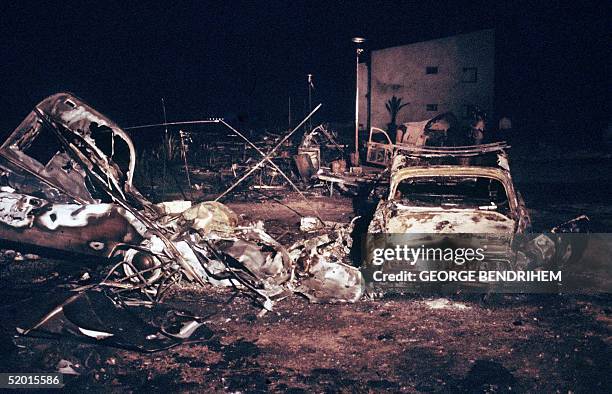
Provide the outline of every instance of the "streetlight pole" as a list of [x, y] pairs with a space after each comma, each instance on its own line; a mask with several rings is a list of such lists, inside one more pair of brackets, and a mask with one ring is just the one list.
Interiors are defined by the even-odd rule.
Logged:
[[[313, 111], [312, 110], [312, 96], [313, 78], [312, 80], [313, 75], [308, 73], [307, 77], [308, 89], [308, 96], [309, 112]], [[310, 118], [309, 121], [309, 131], [312, 130], [312, 118]]]
[[362, 37], [352, 37], [352, 42], [356, 44], [356, 72], [355, 105], [355, 144], [354, 163], [355, 167], [359, 165], [359, 57], [363, 52], [362, 44], [367, 40]]

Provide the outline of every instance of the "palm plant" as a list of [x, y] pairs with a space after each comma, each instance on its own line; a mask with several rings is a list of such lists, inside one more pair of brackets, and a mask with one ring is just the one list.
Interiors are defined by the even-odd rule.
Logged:
[[401, 103], [402, 98], [397, 98], [394, 94], [387, 102], [385, 105], [387, 110], [390, 114], [391, 118], [389, 125], [390, 128], [396, 126], [396, 122], [397, 116], [400, 110], [404, 107], [410, 103]]

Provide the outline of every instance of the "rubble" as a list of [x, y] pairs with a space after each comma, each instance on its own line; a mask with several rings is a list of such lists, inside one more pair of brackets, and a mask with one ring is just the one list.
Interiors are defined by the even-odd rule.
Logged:
[[[115, 312], [139, 305], [153, 305], [164, 300], [172, 287], [187, 280], [200, 286], [225, 286], [250, 297], [263, 308], [260, 315], [273, 309], [276, 302], [296, 293], [315, 303], [355, 302], [363, 297], [366, 285], [361, 270], [351, 264], [352, 234], [356, 218], [349, 224], [324, 221], [289, 177], [271, 159], [298, 128], [273, 142], [266, 153], [237, 130], [226, 124], [262, 157], [258, 162], [249, 158], [240, 177], [233, 167], [234, 183], [213, 201], [170, 200], [154, 204], [142, 195], [132, 183], [136, 166], [136, 155], [133, 143], [125, 131], [73, 95], [62, 93], [43, 100], [0, 147], [0, 239], [108, 259], [113, 264], [101, 281], [92, 283], [89, 273], [82, 274], [79, 286], [71, 288], [74, 294], [35, 325], [21, 331], [24, 335], [36, 330], [49, 328], [65, 311], [94, 298], [112, 304]], [[403, 155], [396, 156], [389, 171], [370, 172], [364, 168], [347, 168], [343, 148], [327, 128], [319, 126], [304, 136], [295, 161], [301, 176], [310, 182], [324, 182], [345, 189], [379, 186], [389, 174], [390, 185], [369, 226], [369, 233], [441, 233], [445, 232], [515, 234], [529, 230], [530, 218], [520, 195], [513, 187], [504, 143], [454, 148], [402, 147]], [[296, 189], [314, 215], [299, 214], [302, 235], [288, 248], [268, 234], [263, 221], [246, 220], [219, 201], [265, 164]], [[77, 324], [69, 330], [79, 336], [150, 352], [187, 341], [203, 325], [201, 320], [193, 319], [179, 324], [174, 331], [138, 326], [139, 333], [149, 333], [137, 341], [123, 339], [105, 323], [94, 327]], [[456, 186], [480, 178], [491, 182], [484, 189], [493, 200], [470, 208], [468, 199], [456, 195], [450, 205], [436, 207], [414, 206], [395, 197], [402, 181], [427, 180], [421, 195], [436, 197], [431, 188]], [[558, 227], [555, 232], [579, 232], [585, 220], [575, 220]], [[559, 255], [559, 247], [550, 252], [547, 245], [535, 243], [538, 248], [534, 253]], [[4, 257], [17, 260], [18, 254], [5, 252]], [[438, 122], [429, 122], [429, 130], [437, 130]], [[440, 185], [437, 180], [460, 179]], [[138, 299], [125, 297], [131, 293], [140, 295]], [[322, 150], [333, 154], [322, 159]], [[34, 255], [27, 254], [22, 258], [34, 260]], [[493, 180], [502, 187], [491, 187]], [[275, 189], [277, 185], [258, 185]]]
[[315, 217], [302, 217], [300, 220], [300, 231], [305, 232], [312, 232], [320, 229], [324, 227], [325, 225], [321, 220]]
[[[262, 222], [240, 223], [238, 216], [220, 202], [169, 201], [154, 205], [143, 196], [132, 183], [136, 162], [135, 147], [126, 132], [79, 99], [67, 93], [60, 93], [45, 99], [34, 109], [0, 147], [0, 169], [4, 183], [0, 198], [0, 237], [11, 241], [112, 259], [114, 263], [106, 278], [99, 283], [78, 289], [71, 301], [102, 288], [117, 296], [129, 291], [138, 291], [151, 301], [162, 301], [169, 288], [185, 279], [201, 284], [232, 286], [251, 295], [268, 311], [273, 307], [274, 299], [282, 298], [294, 291], [306, 294], [316, 294], [312, 299], [318, 301], [356, 301], [360, 291], [336, 292], [329, 290], [338, 287], [359, 288], [362, 280], [359, 271], [343, 264], [340, 258], [329, 260], [331, 250], [321, 253], [327, 260], [308, 265], [304, 271], [300, 271], [301, 265], [292, 259], [286, 249], [266, 233]], [[264, 158], [240, 179], [243, 179], [271, 157], [274, 152], [291, 134], [287, 134], [267, 155], [258, 150]], [[115, 157], [122, 145], [128, 157]], [[238, 184], [240, 180], [216, 199], [222, 197]], [[102, 149], [103, 144], [110, 147], [110, 152]]]
[[352, 243], [351, 233], [357, 217], [350, 224], [326, 223], [320, 234], [312, 238], [297, 242], [288, 249], [289, 253], [296, 265], [297, 286], [294, 290], [304, 295], [312, 302], [354, 302], [360, 299], [364, 292], [365, 284], [363, 277], [359, 269], [348, 264]]
[[335, 134], [326, 124], [322, 124], [305, 133], [294, 157], [295, 164], [302, 179], [310, 183], [317, 182], [327, 185], [331, 196], [335, 187], [349, 195], [357, 195], [361, 189], [372, 187], [377, 184], [384, 183], [385, 170], [371, 167], [365, 173], [363, 167], [348, 167], [345, 146], [338, 143]]
[[[174, 311], [158, 326], [152, 325], [129, 311], [128, 307], [118, 295], [98, 290], [89, 290], [73, 295], [51, 311], [33, 326], [27, 329], [20, 328], [16, 330], [22, 335], [27, 335], [34, 332], [53, 337], [68, 335], [86, 342], [93, 342], [99, 344], [131, 350], [136, 350], [149, 353], [174, 347], [189, 341], [196, 341], [208, 340], [213, 334], [205, 327], [202, 317], [186, 315], [182, 312]], [[62, 368], [75, 367], [69, 363], [63, 363]]]

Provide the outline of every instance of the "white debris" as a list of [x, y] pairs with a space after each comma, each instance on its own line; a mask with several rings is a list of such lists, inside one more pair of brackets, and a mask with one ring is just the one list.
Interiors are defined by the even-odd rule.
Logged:
[[318, 230], [326, 226], [325, 225], [320, 219], [319, 219], [315, 217], [302, 217], [300, 221], [300, 231], [305, 232], [310, 232]]
[[80, 373], [75, 370], [75, 367], [78, 368], [78, 366], [74, 364], [67, 360], [62, 359], [58, 362], [57, 366], [57, 370], [59, 373], [71, 375], [80, 375]]
[[80, 327], [78, 327], [79, 331], [84, 335], [99, 340], [105, 339], [113, 336], [115, 334], [100, 331], [87, 329]]
[[462, 303], [456, 302], [443, 298], [439, 298], [437, 299], [424, 301], [425, 305], [432, 309], [450, 309], [461, 310], [470, 309], [472, 308]]
[[155, 205], [161, 210], [163, 215], [172, 215], [181, 213], [188, 209], [192, 207], [192, 202], [184, 200], [175, 200], [171, 201], [162, 202]]

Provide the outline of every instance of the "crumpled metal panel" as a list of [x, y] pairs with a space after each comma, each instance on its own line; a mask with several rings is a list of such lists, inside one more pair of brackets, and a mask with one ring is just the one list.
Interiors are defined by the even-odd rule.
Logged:
[[16, 242], [27, 243], [43, 247], [105, 257], [110, 257], [118, 244], [139, 244], [142, 238], [136, 227], [132, 224], [128, 212], [113, 204], [54, 204], [42, 199], [22, 194], [0, 192], [0, 238]]
[[327, 223], [325, 228], [321, 229], [321, 234], [297, 242], [288, 249], [296, 266], [296, 284], [293, 290], [303, 295], [312, 302], [354, 302], [360, 299], [365, 289], [365, 283], [361, 271], [349, 264], [352, 245], [352, 239], [351, 235], [354, 225], [354, 221], [349, 224]]
[[31, 196], [19, 194], [2, 192], [4, 193], [0, 193], [0, 222], [6, 225], [16, 228], [22, 228], [31, 226], [34, 220], [33, 210], [38, 209], [46, 205], [46, 202], [40, 199]]
[[317, 256], [314, 262], [311, 263], [306, 277], [301, 280], [295, 291], [304, 295], [311, 302], [317, 303], [324, 302], [355, 302], [359, 300], [363, 294], [365, 282], [359, 269], [340, 262], [333, 262]]
[[187, 209], [181, 213], [181, 218], [192, 230], [199, 231], [206, 233], [211, 232], [219, 232], [227, 234], [232, 231], [238, 224], [238, 219], [237, 215], [223, 204], [215, 201], [206, 201], [198, 204]]

